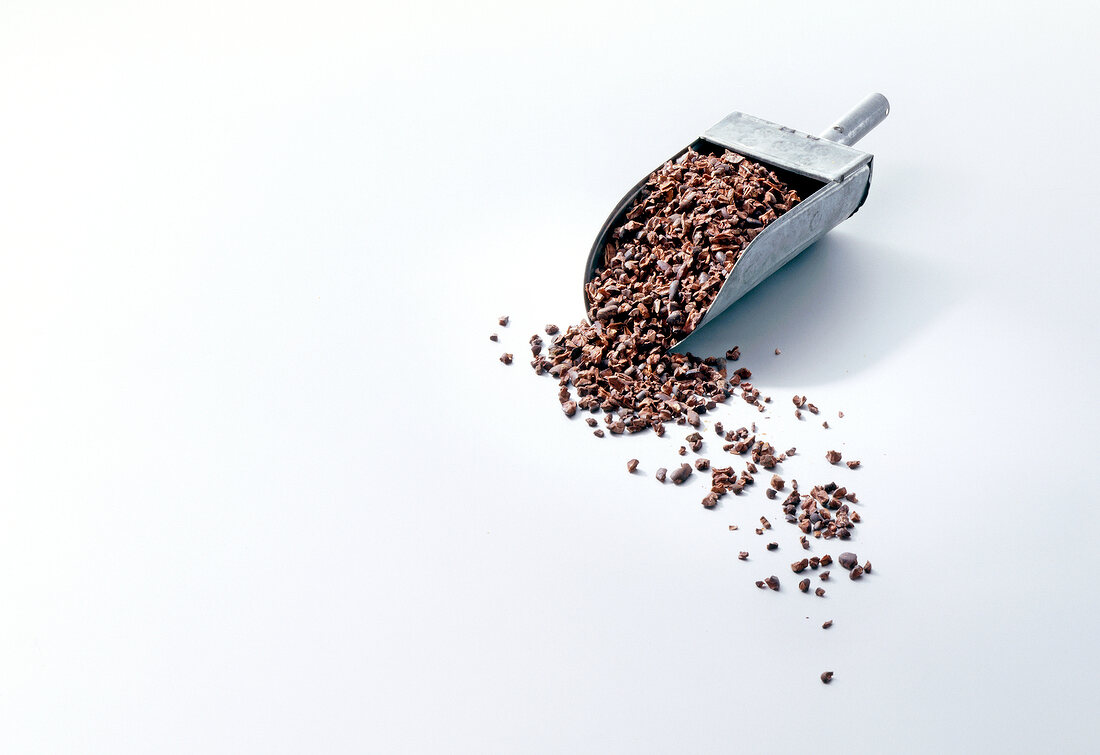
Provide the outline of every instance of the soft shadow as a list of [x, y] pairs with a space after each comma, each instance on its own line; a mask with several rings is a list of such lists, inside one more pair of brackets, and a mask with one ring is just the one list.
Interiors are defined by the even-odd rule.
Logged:
[[[757, 373], [765, 357], [781, 361], [766, 371], [769, 385], [796, 385], [834, 381], [875, 364], [924, 329], [961, 299], [965, 286], [951, 271], [933, 267], [926, 261], [856, 236], [834, 232], [810, 247], [676, 349], [702, 356], [722, 354], [734, 345], [739, 346], [748, 366]], [[781, 356], [774, 356], [774, 348], [781, 348]]]

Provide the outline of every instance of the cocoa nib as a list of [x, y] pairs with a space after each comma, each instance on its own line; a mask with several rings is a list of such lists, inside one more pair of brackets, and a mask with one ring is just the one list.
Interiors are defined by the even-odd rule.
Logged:
[[739, 560], [747, 560], [749, 556], [749, 553], [745, 551], [740, 551], [738, 556]]
[[639, 459], [630, 459], [627, 463], [627, 467], [628, 473], [633, 473], [637, 468], [639, 464]]
[[780, 588], [780, 584], [779, 580], [776, 576], [772, 575], [765, 580], [765, 584], [774, 591], [778, 591]]
[[861, 467], [861, 462], [858, 460], [847, 461], [847, 466], [851, 469], [855, 469]]
[[834, 676], [834, 672], [830, 671], [824, 671], [820, 676], [821, 681], [826, 684], [830, 684]]
[[839, 565], [848, 570], [852, 570], [858, 563], [858, 559], [855, 553], [849, 552], [844, 552], [839, 555], [838, 560]]
[[660, 482], [665, 482], [667, 473], [667, 468], [658, 468], [655, 473], [656, 479]]
[[681, 484], [691, 476], [693, 470], [689, 464], [685, 463], [675, 469], [669, 474], [669, 478], [673, 483], [678, 485]]
[[826, 629], [830, 628], [833, 624], [833, 620], [826, 620], [822, 625], [822, 629]]
[[804, 593], [808, 591], [810, 583], [809, 579], [804, 578], [799, 582], [798, 587], [800, 591], [804, 592]]
[[507, 327], [509, 323], [509, 316], [505, 315], [500, 317], [498, 321], [500, 326]]
[[841, 453], [835, 450], [831, 450], [826, 453], [826, 459], [832, 464], [836, 464], [841, 461], [842, 457]]
[[512, 364], [513, 360], [513, 355], [510, 353], [504, 353], [500, 358], [500, 360], [503, 364], [508, 365]]

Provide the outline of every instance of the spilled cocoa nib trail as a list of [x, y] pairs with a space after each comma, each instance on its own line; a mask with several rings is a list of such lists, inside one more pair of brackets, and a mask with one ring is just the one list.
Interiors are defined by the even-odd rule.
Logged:
[[[772, 399], [751, 383], [752, 372], [743, 366], [727, 374], [727, 363], [740, 360], [739, 346], [725, 351], [725, 359], [668, 352], [696, 329], [749, 242], [767, 226], [801, 201], [801, 196], [765, 167], [734, 153], [704, 154], [689, 149], [680, 159], [668, 162], [651, 175], [617, 227], [612, 230], [593, 278], [586, 284], [587, 318], [562, 330], [552, 323], [544, 326], [548, 344], [536, 333], [529, 339], [534, 373], [551, 375], [558, 381], [558, 398], [565, 416], [602, 413], [608, 434], [619, 435], [652, 430], [661, 438], [669, 422], [692, 429], [678, 455], [702, 451], [705, 416], [734, 395], [761, 414]], [[718, 421], [712, 426], [723, 454], [742, 457], [743, 472], [714, 459], [717, 448], [703, 458], [656, 470], [656, 480], [683, 486], [695, 471], [710, 472], [709, 488], [701, 504], [712, 510], [726, 494], [742, 495], [761, 468], [770, 472], [796, 453], [794, 446], [783, 453], [758, 434], [756, 423], [729, 431]], [[801, 492], [797, 481], [772, 473], [764, 495], [778, 502], [786, 523], [797, 526], [800, 548], [811, 551], [810, 540], [849, 540], [861, 516], [848, 507], [858, 502], [855, 494], [832, 481]], [[826, 553], [790, 563], [795, 574], [832, 564], [832, 557]], [[839, 557], [853, 581], [872, 570], [870, 562], [860, 568], [852, 553]], [[796, 419], [821, 411], [802, 394], [792, 397]], [[756, 582], [757, 587], [779, 591], [779, 579], [774, 575]], [[584, 417], [598, 439], [606, 436], [594, 416]], [[841, 463], [841, 453], [830, 449], [825, 457], [833, 465]], [[761, 515], [757, 536], [773, 528], [768, 519]], [[804, 593], [811, 591], [810, 579], [802, 579], [797, 586]], [[628, 474], [638, 470], [637, 459], [627, 462]], [[825, 684], [832, 680], [832, 671], [820, 675]], [[767, 543], [767, 551], [779, 549], [779, 542]], [[508, 327], [509, 317], [501, 316], [498, 325]], [[859, 468], [860, 461], [848, 461], [849, 470]], [[505, 354], [500, 361], [510, 365], [513, 355]], [[739, 551], [738, 559], [748, 561], [748, 551]], [[829, 580], [829, 571], [821, 572], [821, 581]], [[820, 586], [813, 593], [825, 596]]]

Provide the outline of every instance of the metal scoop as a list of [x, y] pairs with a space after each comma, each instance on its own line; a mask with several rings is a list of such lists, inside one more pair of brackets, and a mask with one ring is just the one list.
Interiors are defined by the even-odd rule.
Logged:
[[[676, 160], [690, 149], [705, 153], [720, 153], [726, 148], [759, 162], [775, 172], [805, 199], [771, 223], [747, 245], [694, 332], [699, 330], [757, 285], [859, 209], [869, 192], [873, 155], [851, 147], [889, 114], [889, 103], [883, 95], [875, 93], [868, 96], [820, 136], [814, 136], [738, 112], [729, 115], [671, 158]], [[625, 221], [625, 215], [648, 180], [648, 176], [634, 186], [618, 204], [603, 225], [590, 252], [585, 271], [585, 283], [591, 280], [603, 259], [604, 250], [611, 232]]]

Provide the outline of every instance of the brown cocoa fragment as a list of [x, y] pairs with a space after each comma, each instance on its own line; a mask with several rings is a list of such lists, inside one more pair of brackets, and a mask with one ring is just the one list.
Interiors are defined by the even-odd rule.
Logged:
[[509, 323], [509, 316], [505, 315], [500, 317], [498, 321], [500, 326], [507, 327]]
[[811, 548], [805, 535], [800, 536], [800, 542], [804, 550], [808, 550]]
[[825, 429], [829, 429], [829, 426], [827, 421], [825, 421], [822, 423], [822, 427]]
[[823, 683], [828, 684], [833, 680], [834, 672], [830, 671], [826, 671], [821, 674], [820, 678]]
[[827, 571], [823, 571], [820, 575], [820, 579], [823, 581], [828, 581], [831, 573], [829, 570], [825, 570]]
[[773, 575], [764, 580], [768, 587], [774, 591], [778, 591], [780, 588], [780, 583], [779, 578]]
[[685, 463], [672, 471], [669, 476], [672, 482], [677, 485], [681, 484], [689, 478], [693, 471], [690, 465]]
[[493, 342], [497, 342], [499, 339], [497, 333], [493, 333], [489, 336], [489, 340]]
[[637, 468], [639, 464], [639, 459], [630, 459], [627, 463], [627, 467], [628, 473], [633, 473]]
[[809, 564], [809, 559], [804, 557], [802, 560], [795, 562], [791, 563], [792, 572], [799, 573], [808, 568]]
[[562, 404], [562, 409], [566, 416], [570, 417], [574, 416], [577, 410], [577, 406], [576, 402], [572, 401], [567, 401]]
[[849, 576], [851, 580], [855, 580], [860, 579], [863, 575], [864, 571], [863, 567], [857, 564], [850, 572]]
[[842, 552], [837, 559], [840, 566], [850, 571], [858, 564], [858, 559], [855, 553], [849, 552]]
[[764, 529], [771, 529], [771, 525], [769, 521], [765, 516], [761, 516], [760, 521]]
[[805, 396], [801, 396], [795, 395], [792, 399], [793, 404], [797, 408], [801, 408], [806, 400]]
[[756, 527], [755, 532], [757, 535], [762, 535], [764, 531], [762, 528], [757, 528]]
[[710, 509], [716, 507], [718, 500], [718, 496], [715, 492], [711, 492], [704, 497], [702, 501], [702, 505], [706, 508]]
[[769, 551], [775, 550], [779, 547], [778, 543], [774, 542], [771, 542], [766, 546]]
[[815, 589], [815, 593], [818, 597], [822, 597], [824, 596], [826, 592], [824, 588], [820, 587], [819, 587]]
[[554, 335], [559, 332], [559, 328], [554, 324], [547, 324], [545, 327], [545, 333], [549, 335]]
[[745, 551], [740, 551], [738, 556], [739, 560], [747, 560], [749, 556], [749, 553]]
[[826, 629], [830, 628], [833, 624], [833, 620], [826, 620], [822, 625], [822, 629]]
[[800, 591], [804, 592], [804, 593], [808, 591], [810, 584], [810, 579], [804, 578], [798, 583], [798, 587]]
[[737, 361], [740, 356], [740, 352], [739, 347], [734, 347], [726, 352], [726, 358], [731, 361]]
[[815, 405], [811, 403], [807, 403], [806, 406], [811, 413], [815, 415], [819, 413], [819, 409]]
[[513, 361], [513, 355], [510, 353], [504, 353], [500, 358], [501, 362], [506, 365], [511, 365]]
[[827, 566], [834, 562], [830, 554], [826, 554], [822, 556], [820, 562], [821, 566]]
[[830, 450], [825, 455], [830, 464], [836, 464], [841, 460], [842, 456], [840, 452], [834, 450]]
[[851, 469], [855, 469], [861, 467], [861, 461], [857, 460], [854, 460], [846, 462], [847, 466]]
[[655, 476], [658, 481], [664, 483], [666, 479], [667, 472], [667, 468], [658, 468], [656, 471]]
[[866, 573], [871, 573], [872, 569], [872, 566], [870, 561], [866, 561], [863, 567], [863, 571]]
[[589, 427], [596, 427], [598, 423], [597, 420], [591, 417], [587, 417], [589, 418], [586, 418], [586, 423], [587, 423]]
[[774, 351], [775, 356], [776, 355], [780, 355], [781, 353], [781, 351], [777, 346]]
[[695, 466], [698, 471], [707, 471], [710, 467], [710, 463], [709, 459], [704, 458], [700, 458], [695, 461]]
[[761, 580], [757, 580], [755, 583], [757, 587], [761, 589], [765, 588], [765, 582]]
[[598, 438], [602, 438], [606, 436], [603, 429], [598, 429], [594, 431], [593, 435]]
[[765, 496], [770, 499], [775, 499], [777, 496], [777, 491], [773, 488], [768, 487], [765, 491]]

